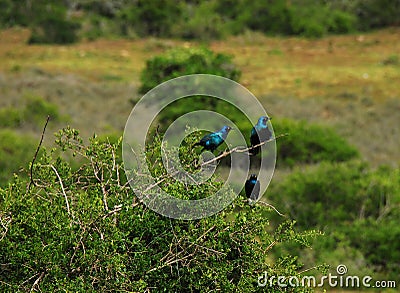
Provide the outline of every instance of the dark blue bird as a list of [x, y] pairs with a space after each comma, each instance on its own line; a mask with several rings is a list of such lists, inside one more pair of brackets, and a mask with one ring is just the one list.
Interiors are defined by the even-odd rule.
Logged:
[[254, 202], [258, 200], [260, 193], [260, 183], [257, 179], [257, 176], [254, 174], [252, 174], [245, 184], [245, 191], [246, 195], [249, 200], [249, 202]]
[[216, 132], [209, 134], [205, 135], [198, 143], [194, 144], [194, 146], [200, 145], [203, 146], [203, 150], [201, 151], [208, 150], [212, 152], [219, 146], [224, 142], [229, 132], [232, 128], [228, 126], [224, 126], [222, 129]]
[[[250, 138], [250, 142], [252, 147], [253, 147], [259, 144], [272, 138], [272, 132], [269, 130], [267, 122], [272, 118], [270, 118], [266, 116], [261, 116], [258, 121], [256, 125], [252, 128]], [[249, 150], [250, 155], [255, 155], [259, 153], [261, 147], [259, 146]]]

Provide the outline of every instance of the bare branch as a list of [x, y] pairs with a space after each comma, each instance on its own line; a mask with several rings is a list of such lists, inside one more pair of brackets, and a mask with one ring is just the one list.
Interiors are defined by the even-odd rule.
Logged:
[[8, 231], [9, 225], [10, 225], [12, 221], [11, 214], [10, 215], [6, 215], [4, 212], [4, 214], [0, 214], [0, 223], [2, 227], [3, 232], [2, 230], [0, 237], [0, 241], [4, 238]]
[[36, 186], [36, 185], [33, 179], [33, 170], [34, 162], [36, 161], [38, 154], [39, 151], [43, 141], [45, 132], [50, 118], [50, 116], [48, 115], [43, 129], [42, 131], [41, 138], [35, 153], [30, 167], [30, 180], [29, 184], [27, 188], [27, 193], [30, 189], [32, 184]]
[[122, 204], [114, 206], [114, 209], [110, 211], [108, 211], [108, 213], [103, 216], [103, 219], [107, 218], [107, 217], [120, 211], [121, 211], [122, 207]]
[[285, 215], [281, 213], [272, 205], [268, 203], [261, 201], [259, 201], [257, 202], [263, 205], [267, 206], [271, 208], [278, 214], [283, 217], [287, 217]]
[[61, 187], [62, 192], [64, 196], [66, 204], [68, 215], [70, 215], [70, 208], [68, 200], [63, 183], [61, 178], [56, 168], [52, 165], [48, 165], [48, 167], [49, 167], [53, 170], [57, 177]]

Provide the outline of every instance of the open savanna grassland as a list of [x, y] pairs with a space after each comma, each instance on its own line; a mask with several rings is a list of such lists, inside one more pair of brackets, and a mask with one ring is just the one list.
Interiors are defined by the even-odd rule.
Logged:
[[[293, 37], [269, 37], [256, 33], [250, 33], [206, 44], [214, 51], [231, 54], [242, 73], [241, 82], [259, 98], [271, 116], [298, 119], [330, 125], [359, 148], [364, 157], [373, 165], [386, 164], [398, 166], [400, 159], [399, 141], [400, 103], [400, 28], [391, 28], [370, 33], [339, 36], [330, 36], [315, 40]], [[140, 72], [144, 67], [147, 59], [168, 49], [179, 46], [197, 46], [203, 44], [178, 40], [152, 39], [101, 39], [93, 41], [84, 41], [70, 46], [38, 45], [27, 45], [29, 31], [22, 29], [11, 29], [0, 32], [0, 106], [17, 105], [30, 95], [40, 96], [59, 106], [60, 113], [69, 117], [69, 125], [81, 130], [84, 135], [122, 131], [131, 108], [130, 100], [138, 99], [137, 89], [140, 84]]]

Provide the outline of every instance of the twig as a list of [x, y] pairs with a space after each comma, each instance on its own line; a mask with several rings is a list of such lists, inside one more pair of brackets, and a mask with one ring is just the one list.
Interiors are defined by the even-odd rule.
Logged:
[[286, 134], [282, 134], [270, 139], [253, 146], [244, 148], [239, 146], [232, 149], [228, 151], [224, 151], [223, 153], [216, 157], [205, 162], [204, 162], [200, 165], [201, 167], [205, 165], [209, 164], [218, 160], [229, 155], [234, 152], [239, 153], [249, 152], [249, 151], [254, 149], [255, 148], [262, 146], [267, 143], [289, 135], [288, 133], [284, 133]]
[[61, 187], [62, 192], [64, 196], [66, 204], [68, 215], [70, 215], [70, 208], [68, 200], [64, 187], [62, 180], [58, 172], [54, 166], [52, 165], [48, 165], [55, 173], [57, 177]]
[[208, 247], [201, 245], [195, 243], [195, 246], [202, 248], [208, 251], [210, 251], [216, 254], [222, 255], [226, 255], [226, 253], [218, 251]]
[[103, 216], [103, 219], [107, 218], [107, 217], [120, 211], [121, 211], [122, 207], [122, 204], [114, 206], [114, 209], [110, 211], [108, 211], [108, 213]]
[[42, 131], [41, 138], [35, 153], [30, 167], [30, 180], [29, 184], [27, 188], [27, 191], [29, 191], [32, 184], [36, 186], [36, 185], [33, 179], [33, 170], [34, 162], [36, 161], [38, 153], [42, 144], [44, 137], [45, 132], [50, 118], [50, 115], [48, 115], [43, 129]]
[[277, 241], [275, 240], [266, 248], [265, 252], [268, 252], [271, 248], [277, 244]]
[[2, 228], [3, 226], [3, 231], [1, 236], [0, 237], [0, 241], [4, 238], [8, 231], [9, 226], [12, 221], [11, 215], [7, 216], [4, 213], [4, 220], [3, 222], [3, 217], [0, 213], [0, 221]]
[[312, 270], [315, 270], [319, 268], [321, 266], [314, 266], [303, 270], [299, 272], [298, 273], [298, 274], [302, 274]]
[[283, 217], [287, 217], [285, 215], [281, 213], [272, 205], [268, 203], [261, 201], [257, 201], [261, 204], [267, 206], [271, 208], [277, 213], [281, 216]]
[[44, 276], [45, 272], [43, 271], [40, 275], [35, 281], [33, 285], [30, 290], [30, 292], [32, 292]]

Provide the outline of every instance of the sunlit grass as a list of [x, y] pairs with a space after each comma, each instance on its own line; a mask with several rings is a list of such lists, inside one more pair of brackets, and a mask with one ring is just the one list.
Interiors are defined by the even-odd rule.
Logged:
[[[223, 41], [215, 41], [210, 44], [212, 49], [234, 55], [234, 59], [243, 72], [242, 82], [257, 95], [276, 92], [300, 98], [335, 95], [345, 91], [361, 95], [368, 86], [376, 98], [381, 99], [387, 97], [399, 96], [400, 89], [394, 81], [399, 80], [400, 66], [382, 64], [384, 60], [399, 53], [400, 45], [396, 38], [400, 32], [400, 29], [388, 29], [378, 32], [359, 35], [333, 36], [318, 40], [310, 40], [299, 38], [268, 37], [255, 33], [230, 38]], [[138, 82], [140, 70], [144, 67], [146, 59], [167, 49], [176, 46], [191, 46], [197, 44], [174, 40], [166, 40], [144, 39], [136, 40], [104, 39], [67, 46], [29, 45], [25, 42], [29, 35], [28, 30], [14, 29], [1, 32], [0, 58], [3, 60], [0, 65], [0, 70], [8, 72], [16, 68], [22, 70], [28, 67], [38, 67], [45, 71], [57, 73], [71, 73], [78, 74], [93, 80], [101, 80], [106, 76], [114, 76], [119, 81], [129, 81]]]

